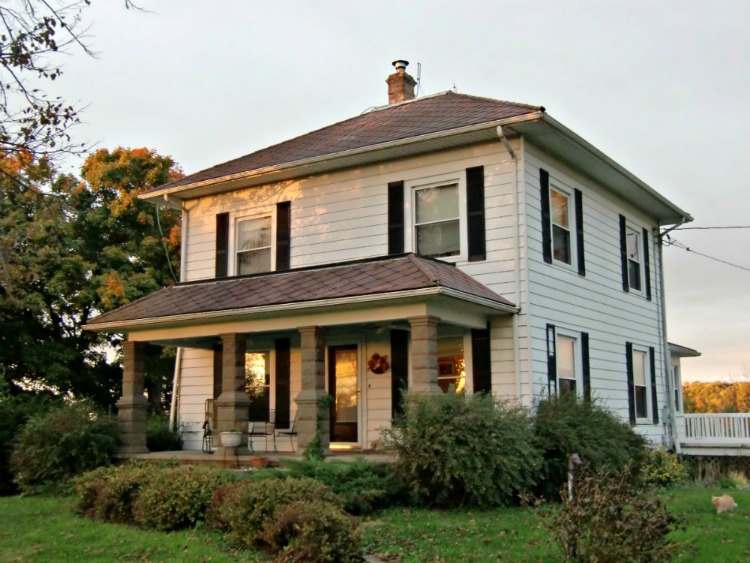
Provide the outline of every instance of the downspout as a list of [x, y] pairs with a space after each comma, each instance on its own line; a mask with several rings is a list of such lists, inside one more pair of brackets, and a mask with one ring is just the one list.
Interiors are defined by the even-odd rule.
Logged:
[[169, 420], [169, 429], [174, 432], [176, 428], [177, 408], [179, 400], [179, 385], [181, 369], [182, 357], [183, 350], [179, 346], [176, 351], [176, 357], [171, 400]]
[[659, 266], [658, 270], [659, 276], [660, 325], [662, 334], [663, 360], [665, 377], [667, 384], [667, 392], [668, 396], [667, 401], [669, 412], [671, 427], [671, 436], [675, 451], [679, 458], [682, 459], [682, 454], [677, 425], [676, 406], [674, 403], [675, 391], [673, 387], [674, 383], [671, 373], [671, 364], [666, 324], [665, 284], [664, 279], [663, 250], [663, 238], [670, 232], [685, 223], [686, 219], [683, 216], [678, 223], [665, 231], [659, 234], [658, 238], [654, 237], [658, 252]]
[[[504, 133], [502, 126], [497, 126], [497, 133], [500, 140], [513, 161], [514, 165], [514, 180], [512, 192], [512, 204], [515, 217], [515, 227], [513, 235], [513, 242], [515, 251], [514, 262], [514, 266], [515, 274], [514, 279], [515, 291], [514, 302], [520, 312], [521, 307], [520, 303], [521, 299], [520, 262], [520, 217], [518, 191], [519, 187], [519, 162], [513, 149]], [[518, 403], [522, 404], [523, 391], [522, 386], [520, 368], [520, 343], [518, 319], [519, 312], [513, 314], [512, 320], [512, 324], [514, 347], [514, 368]]]
[[[177, 415], [177, 409], [179, 402], [180, 385], [181, 367], [183, 351], [182, 347], [177, 347], [171, 399], [169, 421], [169, 430], [175, 431]], [[182, 207], [181, 242], [180, 281], [186, 280], [186, 257], [188, 224], [189, 220], [189, 214], [183, 201]]]

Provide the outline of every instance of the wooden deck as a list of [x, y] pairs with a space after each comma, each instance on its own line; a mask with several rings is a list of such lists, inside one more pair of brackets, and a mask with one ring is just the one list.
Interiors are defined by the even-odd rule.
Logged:
[[705, 456], [750, 456], [750, 413], [723, 413], [719, 414], [681, 414], [677, 416], [677, 423], [678, 435], [683, 453], [690, 455]]

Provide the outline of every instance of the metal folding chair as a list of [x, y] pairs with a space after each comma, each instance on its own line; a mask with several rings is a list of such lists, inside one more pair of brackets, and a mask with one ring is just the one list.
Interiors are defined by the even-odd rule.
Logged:
[[295, 412], [294, 416], [291, 423], [289, 430], [280, 430], [276, 431], [276, 437], [280, 436], [289, 437], [291, 450], [293, 452], [295, 452], [294, 439], [297, 435], [297, 431], [296, 424], [297, 413]]
[[252, 421], [248, 423], [248, 448], [251, 452], [255, 452], [254, 439], [263, 437], [265, 444], [265, 452], [269, 452], [269, 438], [273, 447], [273, 451], [276, 452], [275, 429], [275, 411], [269, 411], [269, 421]]

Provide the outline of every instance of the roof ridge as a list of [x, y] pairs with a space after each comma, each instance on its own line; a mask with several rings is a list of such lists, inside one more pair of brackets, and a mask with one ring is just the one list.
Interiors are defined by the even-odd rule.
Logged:
[[416, 264], [416, 265], [423, 274], [427, 276], [431, 283], [437, 286], [442, 286], [439, 276], [436, 275], [434, 271], [427, 267], [426, 261], [424, 258], [412, 253], [412, 254], [407, 255], [407, 259]]

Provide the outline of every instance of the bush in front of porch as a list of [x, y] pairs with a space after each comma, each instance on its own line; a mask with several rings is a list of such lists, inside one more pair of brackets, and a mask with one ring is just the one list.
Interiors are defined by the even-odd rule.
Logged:
[[534, 436], [531, 416], [528, 410], [511, 403], [498, 400], [484, 394], [449, 393], [434, 395], [407, 394], [404, 400], [403, 414], [395, 420], [392, 428], [383, 430], [384, 441], [396, 452], [395, 474], [409, 490], [413, 501], [421, 504], [441, 506], [476, 505], [483, 506], [498, 506], [512, 503], [517, 494], [533, 487], [542, 459]]

